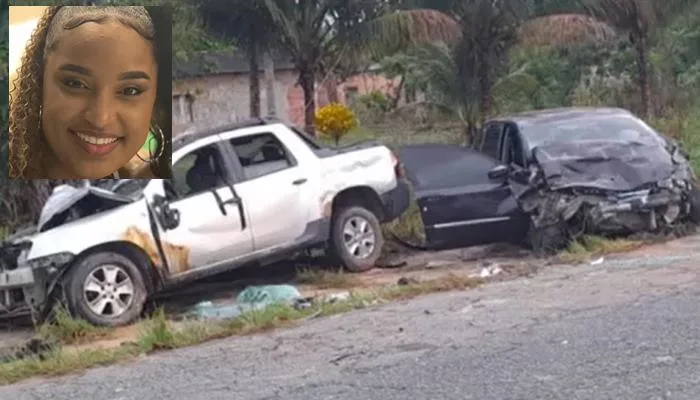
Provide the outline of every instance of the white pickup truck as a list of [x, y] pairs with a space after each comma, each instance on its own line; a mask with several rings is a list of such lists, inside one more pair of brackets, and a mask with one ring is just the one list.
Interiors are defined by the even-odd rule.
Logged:
[[173, 141], [173, 180], [123, 181], [109, 190], [87, 186], [81, 189], [68, 186], [57, 187], [45, 208], [35, 233], [10, 237], [0, 248], [0, 317], [28, 313], [41, 321], [58, 298], [65, 303], [71, 313], [96, 325], [115, 326], [126, 324], [139, 317], [148, 296], [172, 286], [251, 263], [265, 264], [282, 260], [301, 250], [318, 247], [327, 248], [348, 271], [359, 272], [372, 268], [380, 254], [384, 240], [379, 224], [398, 218], [409, 206], [410, 188], [401, 176], [399, 163], [389, 148], [375, 143], [360, 144], [343, 148], [324, 147], [299, 130], [274, 119], [255, 119], [211, 130], [183, 135]]

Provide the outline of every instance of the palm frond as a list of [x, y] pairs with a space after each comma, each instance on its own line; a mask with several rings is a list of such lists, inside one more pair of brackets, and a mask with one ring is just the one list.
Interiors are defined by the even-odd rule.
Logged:
[[365, 55], [376, 57], [393, 53], [412, 45], [436, 42], [453, 43], [461, 36], [461, 27], [459, 23], [448, 15], [438, 11], [426, 9], [415, 9], [393, 12], [359, 24], [349, 34], [338, 38], [352, 49], [352, 54]]
[[606, 42], [614, 40], [618, 37], [617, 31], [610, 25], [594, 17], [580, 14], [559, 14], [535, 18], [524, 22], [519, 28], [518, 36], [520, 44], [527, 46], [563, 46], [591, 41], [600, 42]]
[[271, 21], [279, 31], [281, 36], [280, 41], [284, 44], [286, 49], [295, 56], [301, 54], [304, 50], [301, 35], [296, 25], [296, 21], [294, 13], [295, 2], [283, 0], [263, 0], [263, 3], [269, 14]]
[[619, 30], [623, 30], [629, 32], [645, 33], [667, 20], [686, 10], [692, 5], [697, 4], [697, 0], [667, 0], [663, 1], [655, 0], [584, 0], [584, 5], [589, 14], [613, 26]]

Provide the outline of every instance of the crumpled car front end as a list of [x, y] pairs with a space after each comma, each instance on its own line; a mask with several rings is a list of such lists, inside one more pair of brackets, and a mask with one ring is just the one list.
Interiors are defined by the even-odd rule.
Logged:
[[[139, 193], [129, 196], [89, 185], [79, 188], [63, 185], [55, 188], [52, 195], [44, 206], [36, 226], [17, 232], [0, 243], [0, 318], [11, 318], [19, 316], [30, 315], [36, 319], [41, 319], [51, 302], [51, 296], [66, 266], [70, 264], [81, 250], [109, 240], [112, 236], [115, 221], [127, 219], [123, 217], [119, 210], [128, 210], [123, 206], [133, 204]], [[99, 219], [99, 213], [112, 210], [111, 219]]]
[[35, 278], [32, 269], [21, 266], [27, 255], [31, 246], [31, 242], [22, 240], [23, 241], [8, 241], [0, 245], [0, 291], [0, 315], [11, 317], [18, 315], [28, 314], [30, 310], [26, 300], [25, 288], [33, 286], [35, 282]]
[[583, 233], [598, 234], [621, 234], [645, 231], [655, 232], [667, 228], [672, 228], [690, 220], [697, 223], [697, 194], [693, 184], [695, 178], [687, 158], [675, 144], [669, 143], [665, 146], [656, 144], [607, 141], [587, 141], [552, 144], [534, 149], [533, 156], [535, 162], [531, 168], [528, 190], [524, 190], [519, 200], [524, 211], [530, 214], [535, 228], [544, 228], [563, 223], [568, 234], [574, 237]]

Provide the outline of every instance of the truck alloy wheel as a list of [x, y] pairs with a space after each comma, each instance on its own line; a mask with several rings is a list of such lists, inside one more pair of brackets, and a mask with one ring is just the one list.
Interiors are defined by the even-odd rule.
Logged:
[[352, 272], [363, 272], [373, 268], [381, 253], [384, 242], [380, 224], [376, 216], [368, 210], [362, 207], [355, 206], [342, 209], [335, 213], [333, 223], [331, 243], [333, 252], [346, 269]]
[[360, 216], [353, 216], [345, 221], [343, 228], [343, 239], [345, 250], [350, 254], [360, 259], [366, 259], [372, 254], [376, 244], [376, 235], [369, 221]]
[[83, 286], [83, 290], [84, 300], [87, 304], [90, 310], [97, 315], [114, 317], [122, 315], [132, 304], [135, 290], [133, 283], [127, 272], [118, 265], [113, 264], [101, 266], [93, 270], [84, 281]]
[[147, 295], [142, 272], [132, 260], [122, 254], [110, 252], [102, 252], [89, 255], [78, 262], [69, 273], [64, 282], [65, 294], [69, 309], [74, 316], [81, 318], [95, 325], [104, 326], [118, 326], [127, 324], [139, 317], [143, 309]]

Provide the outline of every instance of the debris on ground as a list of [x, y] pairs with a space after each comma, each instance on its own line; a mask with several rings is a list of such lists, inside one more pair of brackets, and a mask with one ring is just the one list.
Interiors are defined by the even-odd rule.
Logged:
[[590, 262], [590, 265], [599, 265], [603, 263], [604, 261], [604, 257], [599, 257], [599, 258]]
[[347, 291], [343, 292], [334, 293], [327, 295], [322, 298], [322, 302], [327, 303], [334, 303], [338, 302], [347, 301], [351, 299], [352, 295], [348, 290]]
[[479, 274], [471, 274], [470, 277], [475, 278], [477, 277], [482, 278], [486, 278], [494, 276], [502, 273], [503, 269], [497, 264], [487, 263], [481, 270]]
[[404, 286], [412, 284], [418, 284], [419, 282], [417, 279], [413, 278], [402, 277], [398, 279], [397, 284], [400, 286]]
[[45, 355], [55, 349], [55, 344], [43, 339], [36, 338], [32, 338], [20, 346], [3, 350], [0, 354], [0, 363], [5, 363], [31, 357], [37, 357], [41, 360], [45, 359]]
[[327, 294], [315, 299], [311, 297], [305, 297], [292, 285], [263, 285], [261, 286], [249, 286], [238, 295], [234, 303], [215, 304], [211, 301], [201, 301], [194, 306], [190, 313], [194, 318], [215, 319], [233, 319], [246, 312], [263, 309], [269, 306], [277, 304], [289, 305], [298, 310], [310, 308], [314, 302], [326, 304], [348, 301], [352, 298], [352, 293], [348, 291]]
[[238, 296], [235, 303], [231, 304], [215, 304], [210, 301], [203, 301], [199, 303], [193, 308], [192, 313], [196, 318], [207, 318], [228, 319], [235, 318], [243, 313], [256, 310], [260, 310], [274, 304], [285, 304], [292, 305], [296, 308], [303, 308], [308, 307], [308, 302], [294, 286], [288, 285], [264, 285], [260, 286], [250, 286], [243, 290]]

